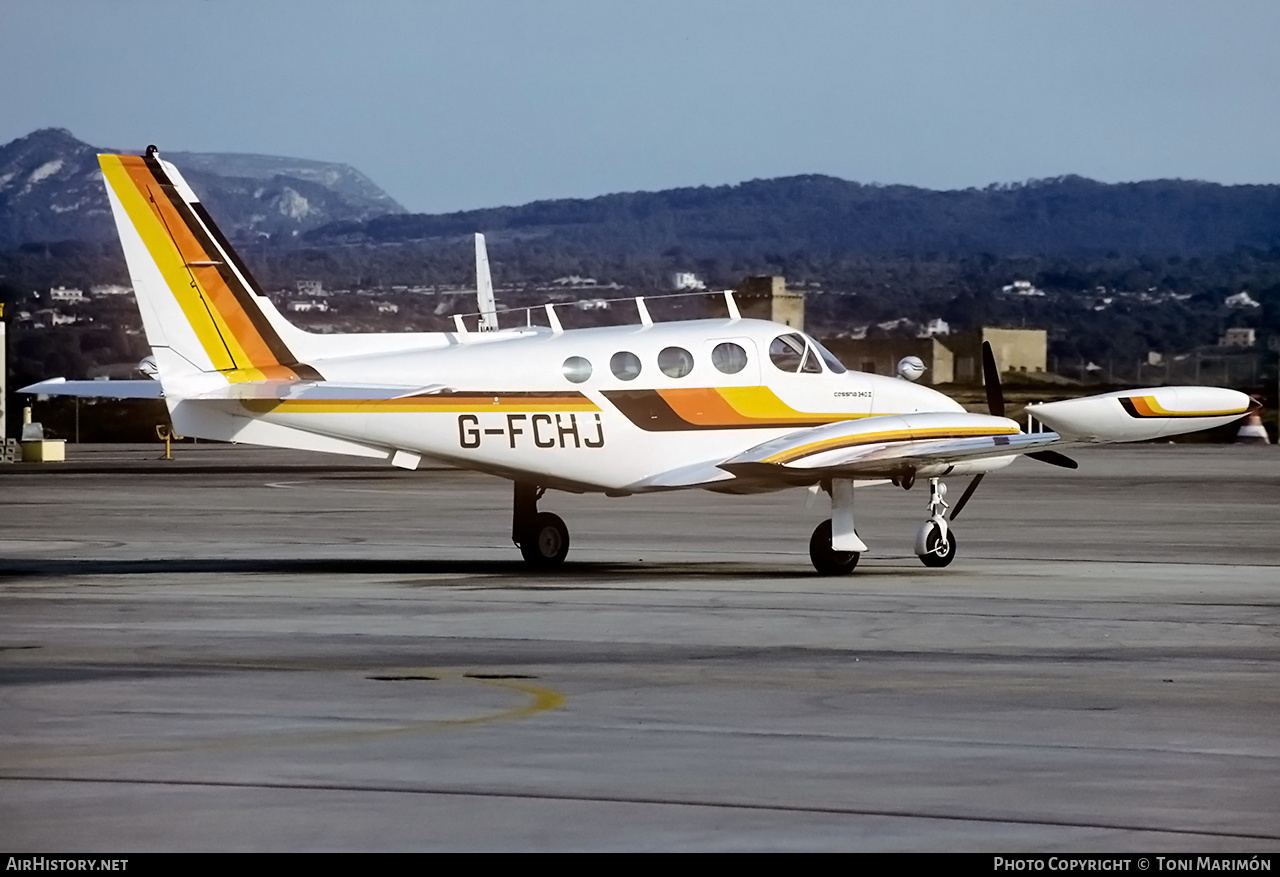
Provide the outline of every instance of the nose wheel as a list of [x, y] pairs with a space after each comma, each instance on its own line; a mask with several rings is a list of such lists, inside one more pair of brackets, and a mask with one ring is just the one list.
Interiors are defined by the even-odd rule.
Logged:
[[925, 536], [925, 552], [919, 555], [921, 561], [926, 567], [937, 568], [948, 566], [955, 557], [957, 544], [954, 532], [949, 529], [944, 536], [930, 521], [926, 526], [929, 531]]
[[957, 542], [954, 533], [947, 520], [946, 512], [950, 505], [944, 500], [948, 489], [937, 477], [929, 479], [930, 490], [929, 517], [918, 532], [915, 543], [915, 552], [926, 567], [937, 568], [948, 566], [956, 555]]

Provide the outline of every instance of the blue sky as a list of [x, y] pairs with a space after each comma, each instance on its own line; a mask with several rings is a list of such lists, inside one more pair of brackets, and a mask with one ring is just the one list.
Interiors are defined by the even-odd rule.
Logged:
[[0, 0], [0, 143], [48, 126], [63, 127], [96, 146], [278, 154], [346, 162], [356, 166], [412, 211], [432, 212], [810, 173], [861, 181], [958, 188], [1076, 173], [1110, 182], [1169, 177], [1236, 183], [1280, 183], [1280, 4], [1273, 0], [1056, 2], [791, 0], [767, 3], [750, 0], [469, 0], [465, 2], [166, 0]]

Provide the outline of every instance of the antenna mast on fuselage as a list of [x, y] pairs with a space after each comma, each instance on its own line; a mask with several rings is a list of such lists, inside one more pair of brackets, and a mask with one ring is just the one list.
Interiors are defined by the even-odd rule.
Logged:
[[481, 316], [479, 330], [483, 332], [497, 331], [498, 327], [495, 298], [484, 234], [476, 233], [475, 238], [475, 251], [478, 310]]

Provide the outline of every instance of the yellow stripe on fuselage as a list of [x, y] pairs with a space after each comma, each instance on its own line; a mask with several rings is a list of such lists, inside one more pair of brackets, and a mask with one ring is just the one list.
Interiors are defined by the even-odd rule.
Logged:
[[766, 423], [773, 422], [824, 424], [842, 420], [857, 419], [869, 415], [844, 412], [836, 413], [800, 412], [785, 403], [768, 386], [716, 387], [716, 391], [745, 421]]
[[303, 414], [403, 413], [479, 413], [483, 412], [516, 413], [568, 412], [573, 411], [595, 412], [601, 409], [584, 396], [544, 397], [504, 396], [500, 394], [492, 396], [469, 396], [461, 399], [448, 396], [421, 396], [384, 400], [243, 400], [241, 404], [252, 413]]

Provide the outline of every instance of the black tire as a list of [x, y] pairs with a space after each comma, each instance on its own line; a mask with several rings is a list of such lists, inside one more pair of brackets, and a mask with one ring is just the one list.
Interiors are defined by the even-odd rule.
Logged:
[[811, 537], [809, 548], [811, 561], [818, 574], [832, 576], [849, 574], [856, 566], [860, 557], [860, 552], [849, 552], [835, 551], [831, 548], [832, 532], [832, 525], [829, 519], [816, 526]]
[[940, 568], [948, 566], [956, 556], [957, 542], [953, 530], [948, 527], [946, 545], [944, 546], [938, 529], [935, 525], [930, 530], [929, 534], [926, 538], [926, 553], [919, 556], [925, 567]]
[[566, 558], [570, 542], [568, 530], [562, 519], [553, 513], [541, 512], [535, 516], [532, 525], [519, 544], [523, 559], [532, 566], [540, 568], [551, 568], [560, 565]]

